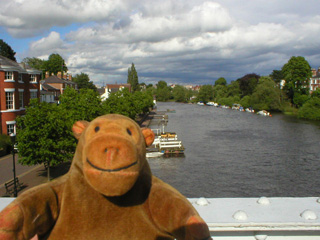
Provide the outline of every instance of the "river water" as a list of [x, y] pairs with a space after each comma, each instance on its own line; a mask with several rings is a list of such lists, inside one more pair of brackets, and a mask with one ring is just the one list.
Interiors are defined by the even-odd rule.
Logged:
[[[155, 158], [148, 159], [153, 174], [176, 188], [187, 197], [210, 197], [214, 198], [231, 197], [316, 197], [320, 195], [320, 123], [302, 120], [281, 114], [277, 114], [270, 117], [260, 116], [256, 114], [227, 109], [191, 104], [173, 103], [158, 103], [158, 111], [165, 111], [169, 109], [175, 109], [176, 113], [167, 113], [169, 120], [165, 130], [177, 133], [185, 148], [185, 157]], [[159, 128], [157, 120], [153, 120], [149, 128]]]

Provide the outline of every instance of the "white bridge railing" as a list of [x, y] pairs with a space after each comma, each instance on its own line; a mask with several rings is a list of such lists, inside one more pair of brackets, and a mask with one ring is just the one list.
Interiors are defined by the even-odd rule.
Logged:
[[[190, 198], [188, 199], [207, 223], [213, 239], [216, 240], [307, 240], [320, 240], [320, 197], [296, 198], [263, 198]], [[0, 211], [11, 202], [15, 198], [0, 198]]]

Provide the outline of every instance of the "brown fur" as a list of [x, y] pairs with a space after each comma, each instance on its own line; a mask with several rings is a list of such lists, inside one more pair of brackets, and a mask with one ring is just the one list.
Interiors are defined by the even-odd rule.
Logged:
[[73, 129], [74, 134], [79, 140], [76, 152], [70, 169], [68, 173], [55, 181], [37, 186], [23, 193], [0, 213], [0, 239], [29, 239], [36, 235], [41, 239], [110, 239], [114, 240], [129, 239], [187, 239], [210, 239], [208, 227], [185, 197], [172, 187], [152, 175], [145, 157], [147, 146], [153, 143], [154, 135], [150, 129], [142, 129], [133, 121], [123, 116], [114, 114], [100, 117], [90, 122], [80, 121], [74, 124]]

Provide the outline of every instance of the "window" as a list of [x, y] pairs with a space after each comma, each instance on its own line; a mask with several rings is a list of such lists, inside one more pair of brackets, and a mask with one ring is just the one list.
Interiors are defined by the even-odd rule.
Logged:
[[37, 82], [37, 78], [35, 74], [31, 74], [30, 77], [30, 82], [34, 82], [33, 83]]
[[20, 82], [24, 82], [22, 80], [22, 74], [20, 72], [18, 76], [18, 81]]
[[6, 109], [14, 109], [14, 92], [7, 92], [5, 93], [6, 95]]
[[13, 77], [13, 75], [14, 77], [13, 72], [5, 72], [5, 80], [14, 80]]
[[20, 108], [23, 108], [24, 106], [24, 98], [23, 100], [24, 96], [23, 91], [19, 91], [19, 102]]
[[30, 90], [30, 99], [34, 99], [37, 98], [37, 91], [34, 91]]
[[7, 124], [7, 134], [10, 135], [11, 133], [15, 133], [15, 124]]

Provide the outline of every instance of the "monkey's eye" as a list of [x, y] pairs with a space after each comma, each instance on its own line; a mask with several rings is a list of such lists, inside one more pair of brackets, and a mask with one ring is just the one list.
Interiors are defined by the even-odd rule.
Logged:
[[98, 127], [97, 125], [94, 130], [96, 131], [94, 132], [98, 132], [100, 129], [99, 125]]
[[127, 129], [127, 132], [131, 137], [132, 133], [130, 130], [131, 129]]

